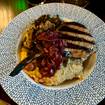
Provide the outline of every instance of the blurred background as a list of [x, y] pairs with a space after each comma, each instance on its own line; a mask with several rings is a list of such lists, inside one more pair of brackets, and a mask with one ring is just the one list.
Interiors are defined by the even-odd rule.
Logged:
[[[105, 21], [105, 11], [104, 0], [0, 0], [0, 31], [1, 33], [4, 29], [13, 18], [20, 13], [25, 10], [32, 7], [37, 5], [46, 3], [57, 2], [68, 3], [77, 5], [83, 8], [85, 8], [89, 10], [95, 14], [99, 17], [104, 21]], [[10, 99], [4, 91], [0, 85], [0, 105], [18, 105], [14, 102], [12, 102], [14, 101]], [[105, 100], [104, 100], [99, 104], [97, 105], [103, 105], [105, 102]]]
[[12, 19], [21, 12], [29, 8], [39, 4], [49, 3], [54, 2], [58, 2], [69, 3], [77, 5], [87, 9], [91, 11], [101, 18], [101, 19], [105, 21], [105, 11], [104, 0], [0, 0], [0, 32], [4, 29], [11, 20]]

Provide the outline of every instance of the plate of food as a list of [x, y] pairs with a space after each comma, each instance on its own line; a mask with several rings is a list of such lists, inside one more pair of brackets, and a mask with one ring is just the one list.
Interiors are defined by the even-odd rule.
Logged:
[[105, 50], [104, 46], [105, 44], [105, 23], [99, 18], [95, 15], [89, 11], [77, 6], [69, 4], [61, 3], [50, 3], [48, 4], [38, 5], [23, 12], [14, 18], [3, 32], [0, 38], [0, 82], [2, 86], [6, 92], [17, 104], [22, 105], [56, 105], [58, 104], [63, 105], [95, 105], [99, 103], [105, 96], [105, 69], [104, 71], [105, 63], [105, 58], [104, 60]]

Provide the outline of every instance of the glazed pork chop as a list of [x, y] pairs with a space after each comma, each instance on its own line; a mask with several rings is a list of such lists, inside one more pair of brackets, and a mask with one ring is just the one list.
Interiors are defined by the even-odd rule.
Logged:
[[66, 46], [65, 51], [70, 51], [73, 58], [75, 58], [83, 60], [83, 61], [87, 59], [88, 56], [96, 51], [95, 40], [89, 32], [89, 30], [83, 25], [79, 23], [75, 22], [64, 22], [58, 29], [59, 33], [61, 34], [60, 38], [61, 38], [67, 42], [67, 48]]

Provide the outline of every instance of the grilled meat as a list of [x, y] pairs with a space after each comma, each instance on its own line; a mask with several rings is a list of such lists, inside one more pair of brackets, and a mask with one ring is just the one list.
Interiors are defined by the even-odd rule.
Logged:
[[73, 58], [78, 58], [83, 60], [83, 61], [87, 59], [88, 56], [96, 51], [96, 49], [95, 40], [89, 32], [87, 28], [83, 25], [79, 23], [75, 22], [65, 22], [57, 29], [61, 35], [60, 34], [60, 38], [66, 41], [67, 43], [67, 47], [66, 45], [65, 51], [70, 51]]

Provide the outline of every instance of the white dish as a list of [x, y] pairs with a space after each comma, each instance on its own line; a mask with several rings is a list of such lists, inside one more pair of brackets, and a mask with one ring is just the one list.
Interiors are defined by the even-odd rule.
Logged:
[[[50, 4], [46, 4], [37, 6], [27, 10], [19, 15], [13, 19], [6, 29], [3, 32], [1, 37], [0, 38], [0, 82], [2, 86], [7, 93], [17, 104], [22, 105], [43, 105], [41, 104], [48, 105], [58, 105], [56, 104], [65, 105], [95, 105], [99, 103], [105, 96], [105, 68], [104, 70], [105, 64], [105, 57], [104, 59], [105, 53], [105, 25], [103, 21], [96, 16], [90, 12], [82, 8], [70, 4], [58, 3], [52, 3]], [[91, 33], [96, 39], [97, 44], [98, 48], [97, 55], [97, 60], [95, 69], [89, 77], [85, 81], [80, 84], [79, 84], [74, 87], [68, 89], [58, 90], [46, 89], [41, 86], [39, 86], [32, 82], [25, 76], [23, 72], [19, 73], [19, 75], [12, 77], [8, 76], [13, 69], [16, 65], [17, 61], [17, 55], [16, 50], [17, 52], [17, 46], [16, 46], [19, 41], [20, 36], [22, 31], [34, 20], [36, 19], [43, 14], [47, 14], [54, 15], [58, 14], [59, 16], [67, 18], [72, 19], [83, 24], [89, 29]]]

